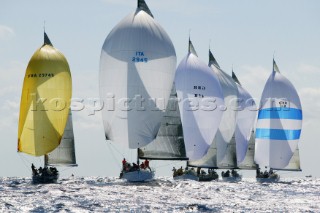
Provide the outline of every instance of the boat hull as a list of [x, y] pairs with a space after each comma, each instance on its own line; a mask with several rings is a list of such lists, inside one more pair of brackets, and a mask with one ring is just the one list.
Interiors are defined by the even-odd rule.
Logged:
[[195, 175], [191, 174], [184, 174], [182, 175], [181, 175], [173, 177], [174, 180], [190, 180], [199, 181], [199, 177]]
[[136, 170], [138, 171], [123, 172], [122, 176], [121, 174], [121, 179], [124, 179], [128, 181], [129, 182], [143, 182], [148, 180], [152, 180], [154, 178], [155, 172], [151, 170]]
[[257, 182], [262, 183], [269, 183], [278, 182], [280, 180], [280, 176], [278, 174], [274, 174], [274, 175], [264, 178], [265, 177], [256, 177]]
[[203, 182], [215, 180], [216, 180], [220, 177], [216, 174], [217, 175], [213, 174], [207, 174], [198, 176], [195, 174], [186, 173], [186, 174], [181, 175], [173, 177], [174, 180], [193, 180]]
[[236, 177], [222, 177], [222, 180], [228, 182], [238, 182], [242, 180], [242, 175], [240, 175]]
[[45, 175], [33, 175], [32, 178], [32, 183], [35, 184], [42, 184], [57, 183], [58, 177], [59, 179], [59, 174], [49, 174]]

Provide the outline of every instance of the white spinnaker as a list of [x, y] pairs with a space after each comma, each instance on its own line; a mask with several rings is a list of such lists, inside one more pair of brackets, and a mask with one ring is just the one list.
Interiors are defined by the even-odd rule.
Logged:
[[261, 101], [261, 106], [259, 110], [256, 133], [255, 162], [260, 165], [268, 166], [271, 168], [276, 168], [281, 169], [286, 167], [292, 157], [294, 152], [297, 148], [298, 143], [300, 136], [302, 124], [302, 113], [300, 99], [292, 83], [282, 75], [281, 75], [275, 62], [274, 65], [273, 71], [267, 81], [262, 94]]
[[102, 111], [103, 121], [105, 130], [106, 138], [124, 145], [132, 149], [141, 147], [149, 143], [154, 140], [159, 129], [163, 114], [169, 98], [175, 72], [176, 64], [176, 56], [174, 47], [169, 37], [161, 26], [146, 12], [139, 8], [135, 12], [124, 18], [119, 24], [115, 26], [106, 39], [102, 48], [100, 62], [100, 97], [104, 104]]
[[184, 139], [186, 148], [187, 156], [191, 160], [197, 160], [204, 156], [213, 140], [215, 134], [217, 130], [223, 113], [216, 107], [224, 104], [222, 91], [219, 83], [215, 75], [205, 63], [200, 60], [195, 54], [189, 52], [187, 56], [180, 62], [176, 72], [175, 81], [178, 98], [180, 99], [179, 106], [184, 135]]
[[226, 157], [228, 153], [227, 152], [228, 145], [230, 142], [235, 132], [236, 124], [237, 109], [238, 105], [237, 103], [238, 91], [237, 86], [231, 76], [227, 74], [223, 71], [214, 63], [209, 62], [209, 66], [217, 76], [219, 80], [223, 93], [225, 108], [221, 105], [222, 107], [218, 110], [223, 111], [222, 118], [216, 135], [215, 136], [213, 143], [216, 143], [217, 151], [217, 162], [219, 168], [219, 164], [229, 164], [229, 162], [223, 162], [228, 160]]
[[237, 164], [241, 164], [241, 163], [245, 158], [248, 147], [251, 134], [254, 124], [256, 117], [257, 112], [256, 109], [256, 105], [251, 95], [239, 84], [237, 84], [238, 89], [239, 107], [237, 114], [236, 125], [235, 135], [236, 145], [237, 160]]

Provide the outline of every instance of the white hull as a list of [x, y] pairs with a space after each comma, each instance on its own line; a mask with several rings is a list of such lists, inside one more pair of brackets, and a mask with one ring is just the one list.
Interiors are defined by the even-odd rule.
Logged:
[[152, 180], [154, 177], [154, 171], [146, 170], [136, 170], [138, 171], [124, 172], [121, 178], [124, 179], [125, 179], [129, 182], [143, 182], [148, 180]]

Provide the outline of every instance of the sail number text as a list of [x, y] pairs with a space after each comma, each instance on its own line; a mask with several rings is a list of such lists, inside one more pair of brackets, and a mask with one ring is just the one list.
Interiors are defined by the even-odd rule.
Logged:
[[144, 52], [138, 51], [136, 51], [135, 54], [136, 55], [132, 57], [132, 62], [136, 62], [135, 63], [139, 62], [143, 62], [147, 63], [148, 61], [148, 57], [145, 56]]
[[38, 77], [42, 78], [40, 77], [54, 77], [54, 74], [52, 73], [40, 73], [36, 74], [37, 73], [33, 74], [28, 74], [28, 78], [33, 78]]

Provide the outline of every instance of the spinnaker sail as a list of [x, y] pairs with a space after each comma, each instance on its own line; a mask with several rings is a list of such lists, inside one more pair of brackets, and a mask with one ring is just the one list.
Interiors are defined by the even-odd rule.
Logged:
[[298, 142], [300, 137], [302, 124], [302, 110], [300, 100], [296, 90], [291, 82], [280, 73], [275, 61], [273, 61], [273, 70], [264, 88], [261, 99], [261, 106], [258, 113], [258, 117], [256, 131], [255, 162], [260, 165], [276, 169], [283, 169], [288, 166], [289, 163], [298, 147]]
[[69, 66], [67, 61], [63, 54], [54, 48], [46, 33], [44, 33], [44, 43], [33, 55], [29, 62], [24, 79], [20, 105], [20, 112], [18, 132], [18, 152], [23, 152], [35, 156], [42, 156], [54, 150], [60, 143], [67, 122], [72, 90], [71, 76]]
[[197, 160], [203, 157], [207, 152], [217, 131], [222, 115], [222, 111], [219, 110], [219, 106], [224, 105], [222, 90], [216, 76], [205, 63], [198, 58], [191, 41], [189, 40], [189, 50], [187, 55], [180, 63], [176, 72], [175, 81], [178, 97], [180, 99], [179, 106], [187, 155], [190, 160]]
[[163, 28], [155, 21], [151, 12], [146, 4], [143, 0], [138, 0], [138, 7], [136, 11], [130, 14], [114, 27], [105, 40], [102, 48], [100, 60], [100, 97], [104, 105], [102, 112], [103, 121], [106, 139], [119, 143], [126, 147], [133, 149], [142, 147], [153, 141], [157, 136], [165, 109], [167, 105], [174, 77], [176, 64], [176, 56], [174, 47], [169, 37]]

